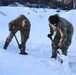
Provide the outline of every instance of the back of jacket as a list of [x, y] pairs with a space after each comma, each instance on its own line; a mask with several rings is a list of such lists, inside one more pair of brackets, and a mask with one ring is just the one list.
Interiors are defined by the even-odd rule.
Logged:
[[67, 42], [68, 40], [67, 45], [70, 45], [73, 33], [74, 29], [72, 24], [67, 20], [63, 18], [59, 17], [59, 22], [57, 28], [58, 29], [60, 33], [60, 38], [61, 36], [59, 43], [61, 43], [61, 47], [64, 43], [65, 45], [66, 40]]
[[26, 30], [30, 30], [30, 25], [31, 25], [29, 20], [23, 15], [19, 15], [16, 19], [13, 20], [9, 23], [9, 27], [18, 27], [16, 28], [20, 27]]
[[[70, 22], [63, 18], [59, 17], [59, 23], [57, 24], [57, 28], [61, 29], [64, 34], [66, 33], [67, 33], [67, 35], [72, 32], [73, 32], [74, 29], [72, 24]], [[64, 32], [65, 30], [65, 33]]]

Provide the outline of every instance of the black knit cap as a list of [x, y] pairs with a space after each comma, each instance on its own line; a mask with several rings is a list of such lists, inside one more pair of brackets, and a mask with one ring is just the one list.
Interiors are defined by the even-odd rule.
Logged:
[[55, 15], [53, 15], [49, 17], [49, 22], [52, 24], [57, 24], [59, 21], [59, 16]]

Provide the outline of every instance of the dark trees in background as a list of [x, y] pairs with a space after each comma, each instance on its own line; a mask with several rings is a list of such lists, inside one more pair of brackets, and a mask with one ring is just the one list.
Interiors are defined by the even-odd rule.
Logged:
[[0, 0], [0, 5], [5, 5], [5, 6], [10, 4], [11, 3], [16, 2], [23, 3], [27, 3], [28, 2], [32, 4], [47, 4], [52, 0]]
[[[47, 7], [52, 8], [57, 8], [58, 7], [64, 9], [72, 9], [73, 7], [73, 0], [66, 0], [68, 2], [69, 1], [69, 3], [65, 4], [64, 1], [64, 0], [0, 0], [0, 6], [6, 6], [11, 4], [15, 2], [17, 2], [26, 6], [26, 5], [30, 5], [32, 7], [30, 4], [38, 4], [37, 5], [37, 7], [45, 7], [43, 8]], [[34, 6], [35, 5], [33, 5], [33, 6]]]

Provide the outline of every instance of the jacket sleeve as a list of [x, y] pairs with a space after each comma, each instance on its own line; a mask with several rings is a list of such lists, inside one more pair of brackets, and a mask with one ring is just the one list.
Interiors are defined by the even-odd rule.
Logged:
[[61, 37], [59, 41], [58, 46], [59, 47], [61, 48], [62, 46], [65, 42], [67, 38], [67, 31], [66, 27], [62, 27], [64, 28], [59, 29], [60, 35]]

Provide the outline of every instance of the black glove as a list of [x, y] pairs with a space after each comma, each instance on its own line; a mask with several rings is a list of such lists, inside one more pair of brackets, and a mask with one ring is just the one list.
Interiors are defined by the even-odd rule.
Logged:
[[10, 27], [9, 30], [11, 32], [13, 32], [13, 28]]
[[52, 34], [48, 34], [47, 36], [52, 40]]
[[20, 44], [18, 46], [20, 50], [22, 48], [22, 44]]

